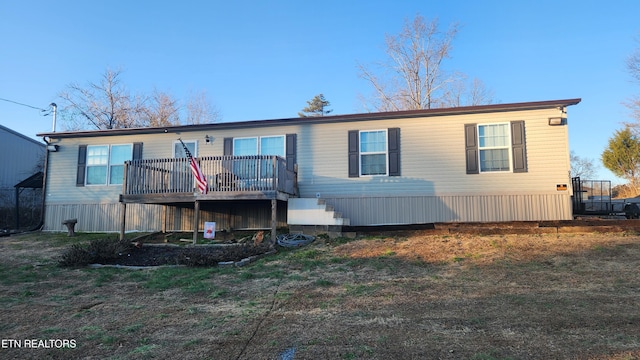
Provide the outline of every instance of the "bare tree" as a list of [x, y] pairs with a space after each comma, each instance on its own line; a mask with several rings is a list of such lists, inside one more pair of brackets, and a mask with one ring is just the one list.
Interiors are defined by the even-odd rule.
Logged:
[[492, 91], [486, 88], [483, 82], [479, 79], [475, 78], [470, 82], [467, 81], [467, 76], [463, 74], [458, 74], [453, 81], [446, 86], [446, 90], [439, 102], [438, 107], [450, 107], [471, 106], [487, 104], [490, 104], [494, 102], [494, 96]]
[[145, 126], [156, 127], [180, 125], [179, 106], [178, 102], [174, 97], [167, 93], [155, 89], [152, 95], [145, 101], [144, 105], [139, 109], [142, 117], [141, 121]]
[[369, 67], [358, 64], [360, 76], [373, 86], [373, 97], [364, 101], [366, 110], [385, 111], [410, 110], [485, 104], [493, 103], [493, 95], [480, 80], [474, 79], [469, 85], [466, 75], [458, 72], [446, 72], [443, 66], [444, 61], [450, 57], [453, 41], [458, 32], [458, 24], [454, 23], [445, 31], [441, 31], [437, 19], [428, 21], [418, 14], [412, 22], [406, 21], [402, 30], [397, 36], [387, 35], [385, 39], [387, 61], [375, 64], [380, 72], [376, 72]]
[[447, 84], [453, 81], [452, 77], [444, 71], [441, 65], [444, 60], [449, 57], [452, 46], [451, 44], [458, 31], [458, 24], [452, 24], [446, 32], [440, 31], [437, 19], [427, 22], [422, 16], [417, 15], [412, 22], [406, 21], [402, 30], [397, 36], [387, 35], [385, 40], [386, 50], [388, 61], [378, 65], [384, 72], [383, 76], [378, 76], [369, 68], [359, 64], [360, 76], [372, 85], [375, 93], [374, 106], [378, 111], [424, 109], [435, 107]]
[[107, 69], [98, 83], [88, 83], [85, 88], [76, 83], [71, 84], [63, 91], [59, 95], [64, 105], [61, 110], [67, 113], [64, 118], [69, 119], [77, 126], [84, 128], [83, 124], [98, 129], [104, 129], [127, 128], [139, 126], [138, 120], [141, 107], [138, 98], [131, 96], [120, 82], [121, 70]]
[[583, 179], [593, 179], [596, 173], [597, 167], [595, 164], [593, 159], [584, 158], [576, 155], [574, 151], [570, 151], [570, 172], [572, 177], [579, 177]]
[[[627, 68], [634, 82], [640, 84], [640, 47], [635, 50], [635, 51], [632, 55], [628, 57], [626, 62]], [[630, 110], [631, 108], [633, 118], [636, 120], [636, 124], [627, 124], [632, 126], [635, 128], [636, 132], [640, 132], [638, 129], [640, 126], [640, 96], [636, 95], [624, 103]], [[640, 38], [638, 38], [638, 42], [640, 46]]]
[[155, 89], [151, 95], [131, 95], [121, 83], [120, 78], [122, 71], [107, 69], [98, 83], [89, 83], [85, 86], [81, 86], [76, 83], [69, 84], [66, 89], [59, 94], [61, 100], [61, 109], [60, 116], [70, 130], [76, 130], [89, 128], [106, 129], [141, 127], [159, 127], [185, 124], [195, 124], [215, 121], [220, 119], [220, 113], [211, 103], [204, 92], [192, 94], [183, 108], [180, 101], [168, 93]]
[[196, 93], [191, 93], [186, 105], [186, 124], [196, 124], [216, 122], [222, 117], [220, 112], [211, 102], [208, 98], [206, 93], [204, 91]]

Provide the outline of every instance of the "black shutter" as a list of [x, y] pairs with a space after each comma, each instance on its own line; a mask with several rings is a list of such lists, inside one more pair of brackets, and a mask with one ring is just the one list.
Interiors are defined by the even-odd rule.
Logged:
[[513, 165], [513, 172], [518, 173], [527, 172], [526, 140], [525, 133], [525, 126], [524, 121], [512, 121], [511, 124], [512, 151]]
[[388, 142], [389, 172], [389, 176], [400, 176], [400, 128], [388, 128]]
[[479, 174], [479, 169], [478, 162], [479, 160], [478, 155], [477, 128], [476, 124], [464, 124], [465, 132], [465, 139], [466, 161], [466, 174]]
[[233, 155], [233, 138], [224, 138], [223, 143], [223, 155]]
[[348, 177], [359, 177], [359, 130], [352, 130], [348, 132]]
[[286, 167], [288, 171], [293, 171], [297, 162], [297, 134], [286, 134], [286, 147], [285, 151], [286, 157]]
[[142, 158], [142, 153], [143, 143], [134, 143], [133, 145], [133, 149], [132, 160], [141, 160]]
[[78, 158], [77, 165], [77, 169], [76, 186], [84, 186], [85, 182], [86, 157], [87, 149], [87, 145], [79, 145]]

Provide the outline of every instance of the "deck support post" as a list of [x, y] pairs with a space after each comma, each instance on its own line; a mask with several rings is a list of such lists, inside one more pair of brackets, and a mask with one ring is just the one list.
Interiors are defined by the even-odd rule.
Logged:
[[119, 238], [121, 241], [124, 240], [125, 236], [126, 222], [126, 203], [122, 202], [121, 205], [121, 223], [120, 234]]
[[162, 205], [162, 215], [161, 226], [161, 230], [163, 234], [167, 232], [166, 215], [167, 217], [167, 205]]
[[199, 218], [200, 202], [199, 200], [195, 200], [194, 207], [194, 213], [193, 220], [194, 218], [193, 229], [193, 245], [196, 245], [197, 241], [198, 232], [199, 224]]
[[276, 233], [277, 221], [277, 199], [271, 199], [271, 245], [275, 247], [276, 241], [276, 237], [277, 237]]

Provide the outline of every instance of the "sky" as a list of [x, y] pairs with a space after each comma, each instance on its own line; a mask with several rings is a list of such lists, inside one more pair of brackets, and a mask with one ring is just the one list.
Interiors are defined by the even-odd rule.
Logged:
[[[568, 108], [570, 150], [582, 158], [591, 159], [598, 168], [596, 178], [623, 183], [601, 165], [600, 156], [614, 132], [633, 120], [630, 110], [622, 104], [640, 93], [640, 84], [633, 84], [624, 62], [640, 45], [640, 0], [593, 1], [589, 0], [487, 1], [332, 0], [316, 1], [289, 0], [249, 1], [162, 1], [101, 0], [89, 1], [0, 0], [0, 124], [35, 139], [36, 133], [52, 131], [52, 116], [38, 109], [47, 109], [52, 102], [60, 103], [59, 93], [72, 83], [83, 85], [98, 82], [107, 69], [121, 69], [121, 81], [131, 93], [150, 94], [155, 88], [184, 101], [193, 93], [205, 93], [221, 114], [223, 122], [295, 117], [315, 95], [322, 93], [330, 102], [333, 115], [366, 112], [360, 98], [371, 94], [372, 88], [359, 75], [357, 64], [369, 65], [385, 60], [384, 36], [398, 34], [406, 21], [419, 14], [428, 20], [438, 19], [442, 30], [454, 23], [460, 24], [451, 55], [444, 66], [481, 80], [494, 95], [494, 102], [506, 103], [581, 98], [582, 103]], [[57, 131], [63, 130], [65, 125], [58, 122]]]

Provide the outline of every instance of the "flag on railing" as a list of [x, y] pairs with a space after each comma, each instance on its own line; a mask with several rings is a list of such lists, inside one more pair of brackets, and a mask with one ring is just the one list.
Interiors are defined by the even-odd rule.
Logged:
[[208, 190], [208, 186], [206, 178], [202, 172], [196, 160], [192, 155], [184, 143], [181, 139], [179, 139], [184, 149], [186, 155], [189, 160], [190, 167], [193, 175], [198, 187], [202, 194], [207, 194]]

